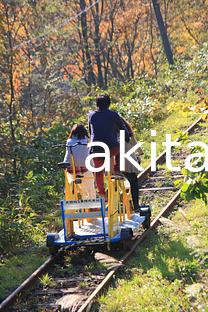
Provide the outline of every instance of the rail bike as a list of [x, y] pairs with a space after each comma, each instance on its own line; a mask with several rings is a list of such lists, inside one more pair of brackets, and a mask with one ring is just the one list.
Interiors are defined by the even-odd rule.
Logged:
[[[73, 153], [71, 153], [71, 159], [70, 163], [59, 163], [59, 165], [64, 171], [65, 180], [64, 197], [61, 201], [60, 205], [63, 225], [63, 229], [57, 233], [48, 233], [47, 236], [46, 244], [49, 249], [50, 254], [56, 254], [61, 247], [73, 248], [77, 248], [81, 246], [88, 246], [91, 248], [101, 247], [106, 246], [109, 250], [114, 245], [118, 245], [126, 249], [133, 236], [134, 232], [142, 225], [144, 229], [148, 229], [150, 225], [151, 213], [150, 206], [146, 205], [140, 206], [140, 212], [134, 212], [131, 194], [129, 185], [124, 176], [117, 176], [109, 171], [105, 177], [105, 185], [107, 192], [107, 201], [102, 197], [96, 196], [96, 191], [93, 174], [91, 172], [87, 175], [77, 174], [75, 168], [75, 163]], [[72, 167], [72, 173], [69, 173], [67, 168]]]

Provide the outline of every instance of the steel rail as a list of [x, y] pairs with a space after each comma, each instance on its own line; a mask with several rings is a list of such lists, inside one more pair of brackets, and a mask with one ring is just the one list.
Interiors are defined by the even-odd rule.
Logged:
[[85, 302], [79, 309], [78, 312], [84, 312], [89, 311], [89, 310], [92, 305], [94, 301], [103, 291], [107, 289], [110, 284], [112, 280], [112, 279], [119, 269], [122, 268], [136, 249], [157, 225], [158, 225], [160, 218], [166, 216], [171, 210], [179, 199], [180, 197], [180, 189], [175, 195], [163, 209], [155, 218], [151, 223], [150, 228], [144, 232], [139, 236], [135, 237], [135, 242], [131, 248], [122, 258], [119, 262], [119, 265], [118, 265], [108, 273], [104, 279], [98, 286]]
[[24, 291], [27, 288], [34, 283], [34, 281], [46, 271], [58, 258], [62, 251], [61, 249], [57, 254], [57, 255], [49, 257], [46, 261], [29, 276], [26, 280], [9, 295], [5, 300], [0, 303], [0, 311], [8, 311], [7, 308], [14, 302], [18, 295]]
[[[118, 266], [111, 270], [104, 279], [101, 283], [89, 297], [87, 300], [77, 312], [83, 312], [88, 310], [89, 306], [94, 300], [110, 283], [112, 278], [120, 267], [123, 266], [128, 259], [133, 253], [137, 247], [147, 236], [150, 232], [159, 222], [160, 217], [163, 216], [170, 211], [171, 208], [173, 207], [180, 196], [180, 189], [171, 200], [157, 216], [151, 224], [149, 229], [145, 231], [142, 235], [136, 237], [135, 242], [132, 247], [130, 251], [118, 262]], [[8, 311], [7, 308], [12, 304], [19, 294], [32, 284], [33, 284], [35, 280], [45, 272], [58, 258], [62, 251], [62, 248], [56, 256], [50, 257], [35, 271], [17, 288], [3, 301], [0, 304], [0, 311]], [[138, 175], [139, 186], [146, 179], [151, 172], [151, 164], [145, 170]], [[190, 133], [198, 126], [199, 122], [203, 121], [203, 117], [201, 116], [183, 132], [183, 134]], [[160, 164], [165, 161], [164, 160], [166, 152], [164, 150], [157, 158], [155, 163]], [[179, 137], [178, 139], [175, 141], [179, 141]]]

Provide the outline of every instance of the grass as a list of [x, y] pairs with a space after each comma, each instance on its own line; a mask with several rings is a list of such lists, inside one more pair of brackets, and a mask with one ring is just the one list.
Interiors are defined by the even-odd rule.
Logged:
[[142, 311], [208, 311], [208, 271], [207, 262], [208, 258], [207, 254], [208, 250], [208, 209], [200, 201], [195, 201], [188, 204], [184, 204], [183, 209], [176, 212], [172, 215], [173, 226], [160, 226], [157, 230], [153, 231], [146, 241], [136, 251], [134, 256], [129, 262], [124, 272], [122, 272], [116, 281], [117, 288], [111, 288], [106, 295], [99, 298], [100, 311], [110, 312], [115, 311], [123, 311], [127, 312]]
[[89, 286], [91, 284], [89, 282], [85, 281], [81, 281], [79, 284], [79, 288], [85, 288]]
[[40, 278], [39, 279], [40, 283], [44, 288], [51, 287], [55, 287], [56, 284], [52, 276], [51, 276], [47, 273], [45, 274]]
[[38, 268], [47, 257], [47, 252], [45, 248], [33, 248], [35, 249], [24, 251], [26, 252], [16, 254], [16, 255], [11, 257], [0, 263], [0, 300], [2, 300], [13, 290], [21, 283], [37, 268]]
[[105, 272], [106, 268], [105, 264], [101, 263], [98, 261], [95, 262], [86, 264], [84, 268], [85, 274], [98, 274], [104, 272]]

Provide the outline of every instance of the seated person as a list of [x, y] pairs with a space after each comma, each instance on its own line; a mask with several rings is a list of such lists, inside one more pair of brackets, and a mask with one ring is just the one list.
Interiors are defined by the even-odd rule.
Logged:
[[75, 179], [73, 169], [72, 156], [74, 160], [74, 163], [76, 176], [79, 175], [83, 176], [82, 182], [80, 186], [82, 191], [82, 199], [96, 199], [96, 193], [94, 185], [94, 179], [93, 175], [85, 166], [85, 158], [89, 155], [89, 151], [87, 147], [88, 139], [88, 133], [85, 127], [81, 124], [77, 124], [72, 127], [71, 132], [66, 143], [66, 151], [63, 163], [70, 163], [70, 167], [67, 168], [67, 173], [68, 183], [71, 184]]

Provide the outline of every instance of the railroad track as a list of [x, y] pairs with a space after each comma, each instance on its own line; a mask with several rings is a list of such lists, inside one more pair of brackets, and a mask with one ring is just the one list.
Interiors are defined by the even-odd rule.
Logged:
[[[145, 169], [139, 176], [140, 194], [140, 202], [150, 204], [153, 208], [153, 220], [149, 229], [143, 232], [138, 232], [132, 241], [129, 251], [100, 251], [93, 253], [83, 248], [78, 251], [65, 251], [63, 260], [63, 252], [61, 249], [56, 257], [51, 257], [40, 267], [9, 296], [0, 304], [0, 311], [34, 311], [76, 311], [80, 312], [89, 311], [92, 304], [97, 296], [108, 286], [118, 270], [125, 265], [126, 262], [138, 246], [160, 222], [162, 217], [166, 217], [180, 198], [180, 190], [174, 186], [174, 181], [183, 177], [177, 172], [167, 173], [163, 166], [166, 152], [162, 152], [157, 159], [158, 170], [152, 174], [150, 166]], [[202, 119], [200, 118], [185, 131], [188, 135], [193, 132], [206, 134], [203, 125], [199, 125]], [[179, 162], [183, 162], [188, 152], [182, 148], [180, 151], [176, 150], [173, 154], [173, 158], [179, 158]], [[49, 276], [47, 280], [42, 279], [42, 286], [38, 279], [44, 272], [48, 272]], [[30, 291], [26, 290], [31, 286]]]

